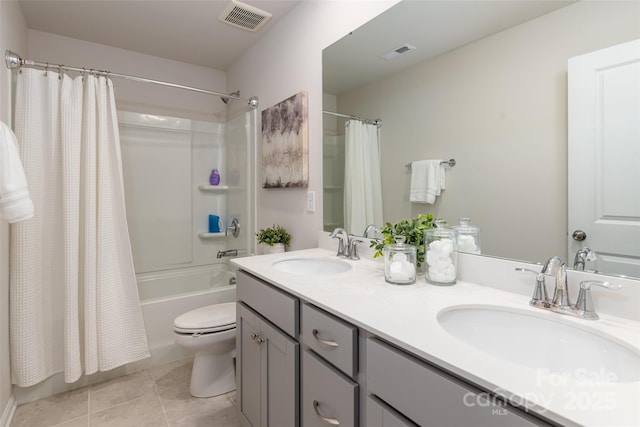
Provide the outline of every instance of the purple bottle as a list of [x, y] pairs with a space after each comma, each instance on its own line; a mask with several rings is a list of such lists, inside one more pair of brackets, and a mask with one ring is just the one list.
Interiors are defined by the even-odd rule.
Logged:
[[218, 170], [214, 168], [211, 172], [210, 177], [210, 184], [214, 186], [215, 186], [219, 185], [220, 181], [220, 175]]

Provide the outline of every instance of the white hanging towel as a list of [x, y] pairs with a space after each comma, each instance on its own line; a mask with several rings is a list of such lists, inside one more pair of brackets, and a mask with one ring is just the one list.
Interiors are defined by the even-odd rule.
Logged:
[[434, 204], [436, 197], [440, 195], [442, 190], [445, 189], [445, 171], [441, 160], [423, 160], [413, 162], [411, 166], [412, 171], [410, 193], [410, 201], [416, 203], [427, 203]]
[[17, 140], [11, 129], [4, 123], [0, 121], [0, 216], [9, 223], [13, 223], [31, 218], [34, 213], [34, 206], [27, 187], [27, 182], [21, 160], [18, 151]]

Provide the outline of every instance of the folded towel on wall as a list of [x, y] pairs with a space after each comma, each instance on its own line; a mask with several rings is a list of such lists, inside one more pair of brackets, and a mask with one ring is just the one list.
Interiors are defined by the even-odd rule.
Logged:
[[17, 140], [11, 129], [4, 123], [0, 121], [0, 216], [9, 223], [13, 223], [31, 218], [34, 212], [34, 207], [27, 186], [27, 182], [21, 160], [18, 151]]
[[416, 203], [425, 203], [434, 204], [436, 197], [440, 195], [442, 190], [445, 189], [445, 171], [441, 160], [423, 160], [413, 162], [411, 166], [412, 171], [410, 193], [410, 201]]

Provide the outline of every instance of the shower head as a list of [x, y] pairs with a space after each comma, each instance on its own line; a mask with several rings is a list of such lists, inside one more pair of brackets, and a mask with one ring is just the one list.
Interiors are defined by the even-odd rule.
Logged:
[[[240, 90], [236, 90], [236, 91], [229, 93], [228, 95], [236, 97], [239, 97], [240, 95]], [[221, 97], [222, 103], [223, 101], [227, 105], [230, 99], [230, 98], [225, 97]]]

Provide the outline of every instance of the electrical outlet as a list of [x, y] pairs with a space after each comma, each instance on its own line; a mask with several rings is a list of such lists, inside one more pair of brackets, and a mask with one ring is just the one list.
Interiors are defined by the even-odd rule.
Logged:
[[315, 205], [315, 192], [313, 191], [308, 191], [307, 194], [307, 211], [311, 213], [315, 213], [316, 208]]

